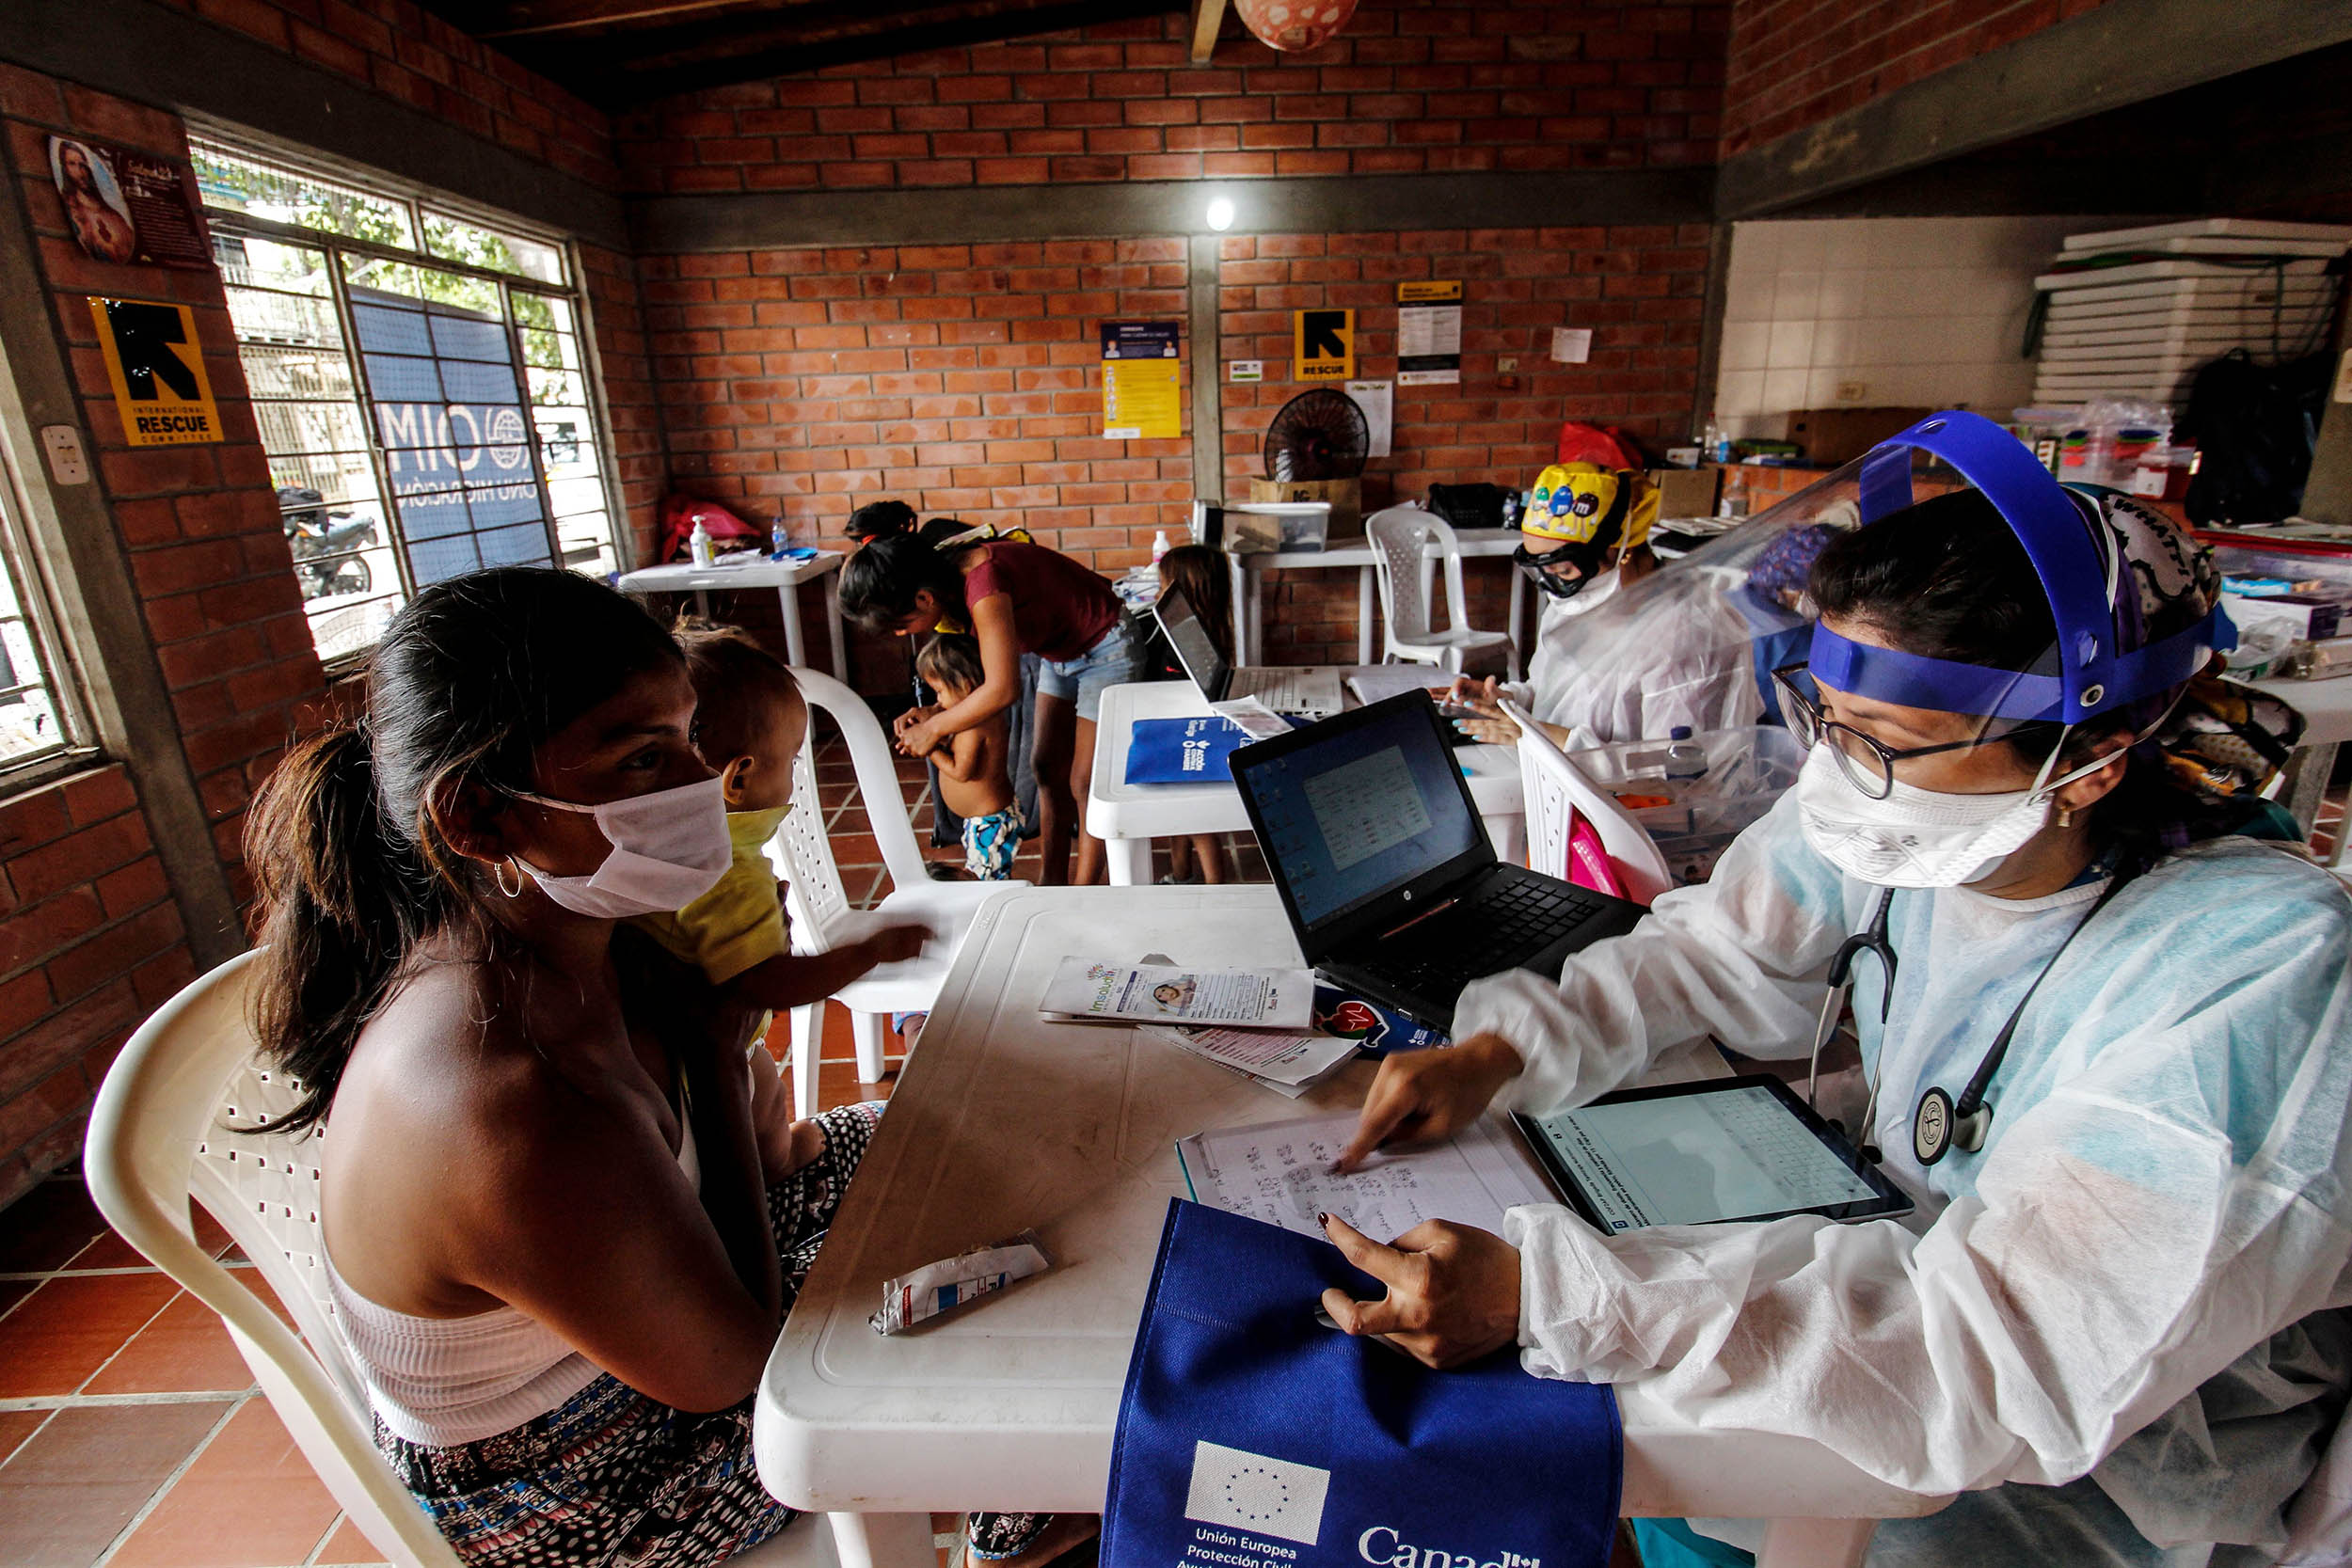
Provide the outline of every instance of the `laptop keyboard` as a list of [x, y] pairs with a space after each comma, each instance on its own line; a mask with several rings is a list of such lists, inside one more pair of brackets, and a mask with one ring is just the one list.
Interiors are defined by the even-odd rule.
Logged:
[[1440, 999], [1450, 998], [1472, 979], [1519, 967], [1607, 906], [1566, 885], [1536, 880], [1512, 880], [1488, 890], [1471, 902], [1458, 904], [1382, 943], [1376, 961], [1379, 971], [1421, 992]]
[[1234, 669], [1229, 682], [1227, 698], [1254, 697], [1279, 713], [1334, 713], [1341, 707], [1339, 678], [1334, 669], [1316, 667], [1249, 666]]

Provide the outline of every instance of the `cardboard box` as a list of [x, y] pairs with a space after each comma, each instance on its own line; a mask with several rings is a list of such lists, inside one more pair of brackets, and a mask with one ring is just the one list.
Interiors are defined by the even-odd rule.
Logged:
[[1649, 470], [1648, 478], [1661, 493], [1660, 515], [1661, 519], [1710, 517], [1715, 515], [1721, 482], [1721, 468], [1704, 467], [1692, 469], [1674, 468]]
[[1797, 411], [1788, 415], [1787, 440], [1801, 447], [1807, 466], [1835, 467], [1858, 457], [1881, 442], [1936, 411], [1927, 407], [1841, 407]]
[[1362, 538], [1362, 481], [1359, 478], [1319, 482], [1289, 482], [1257, 479], [1250, 481], [1250, 503], [1329, 502], [1330, 510], [1327, 540]]
[[2312, 643], [2337, 637], [2343, 619], [2343, 603], [2335, 596], [2324, 594], [2296, 594], [2259, 596], [2223, 593], [2223, 603], [2232, 622], [2243, 627], [2268, 621], [2284, 624], [2296, 639]]

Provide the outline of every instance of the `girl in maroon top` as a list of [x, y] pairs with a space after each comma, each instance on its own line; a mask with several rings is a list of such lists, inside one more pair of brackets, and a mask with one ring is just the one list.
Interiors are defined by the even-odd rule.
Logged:
[[[1021, 655], [1041, 656], [1033, 762], [1038, 786], [1044, 884], [1089, 883], [1102, 878], [1103, 842], [1085, 832], [1078, 807], [1090, 775], [1102, 689], [1140, 678], [1141, 635], [1108, 583], [1086, 565], [1040, 545], [998, 539], [937, 547], [912, 533], [877, 537], [844, 563], [839, 594], [844, 612], [868, 629], [906, 635], [954, 625], [978, 640], [986, 677], [981, 687], [946, 708], [914, 710], [898, 721], [899, 746], [910, 755], [925, 756], [942, 741], [1012, 705], [1019, 694]], [[1068, 863], [1072, 834], [1078, 844], [1074, 878]]]

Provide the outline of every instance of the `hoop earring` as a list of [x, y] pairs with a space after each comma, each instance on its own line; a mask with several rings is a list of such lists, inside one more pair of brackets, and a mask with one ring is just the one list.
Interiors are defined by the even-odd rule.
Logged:
[[[508, 898], [517, 897], [523, 890], [525, 879], [522, 870], [510, 859], [496, 864], [493, 871], [494, 882], [501, 894]], [[516, 885], [510, 888], [506, 885], [505, 874], [511, 867], [514, 871]]]

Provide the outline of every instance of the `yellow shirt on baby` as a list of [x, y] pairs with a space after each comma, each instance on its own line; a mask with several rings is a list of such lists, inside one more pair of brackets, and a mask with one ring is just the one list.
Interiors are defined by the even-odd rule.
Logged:
[[790, 952], [775, 871], [763, 851], [787, 812], [780, 810], [726, 814], [733, 858], [714, 888], [678, 912], [636, 916], [629, 923], [650, 935], [671, 955], [700, 967], [713, 986], [724, 984], [770, 958]]

